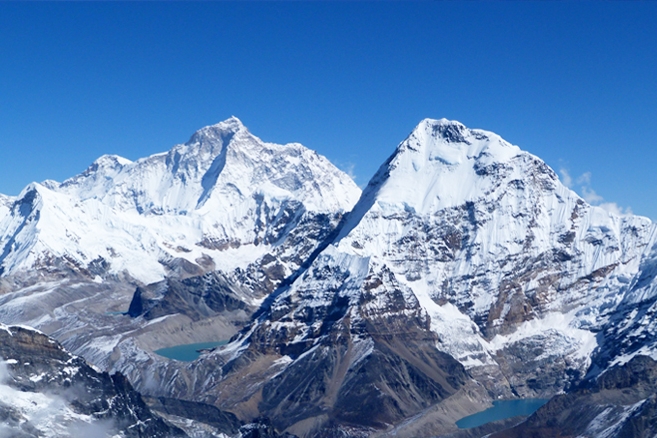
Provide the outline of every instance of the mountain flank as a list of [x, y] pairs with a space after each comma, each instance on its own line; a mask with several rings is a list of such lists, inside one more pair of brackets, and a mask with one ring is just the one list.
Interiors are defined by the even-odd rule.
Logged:
[[[188, 142], [135, 162], [116, 156], [102, 156], [81, 174], [63, 182], [32, 183], [17, 197], [0, 197], [0, 321], [36, 327], [101, 370], [122, 375], [145, 396], [149, 406], [178, 428], [199, 422], [202, 411], [226, 420], [224, 434], [245, 433], [244, 424], [259, 424], [252, 430], [288, 433], [301, 437], [430, 436], [498, 433], [502, 436], [649, 436], [654, 421], [652, 371], [657, 355], [657, 227], [647, 218], [629, 215], [618, 216], [589, 204], [561, 183], [555, 172], [540, 159], [490, 132], [445, 119], [424, 119], [390, 155], [363, 191], [325, 158], [298, 144], [276, 145], [255, 137], [237, 118], [196, 131]], [[470, 432], [458, 431], [456, 420], [489, 407], [495, 399], [548, 398], [553, 399], [527, 420], [515, 419]], [[168, 359], [154, 353], [165, 346], [230, 340], [225, 346], [203, 352], [193, 363]]]

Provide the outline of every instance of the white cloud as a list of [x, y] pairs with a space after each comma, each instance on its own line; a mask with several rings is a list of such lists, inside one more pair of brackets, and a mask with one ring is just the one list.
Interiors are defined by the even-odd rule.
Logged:
[[337, 162], [337, 161], [333, 163], [338, 167], [338, 168], [349, 176], [352, 180], [356, 181], [357, 177], [355, 173], [355, 164], [352, 162]]
[[587, 186], [581, 186], [582, 198], [583, 196], [584, 200], [590, 204], [595, 205], [603, 201], [604, 199], [603, 197], [597, 194], [594, 190]]
[[582, 185], [588, 185], [590, 184], [592, 175], [591, 172], [586, 172], [577, 178], [577, 184]]
[[348, 163], [347, 167], [344, 169], [343, 170], [351, 179], [355, 181], [357, 177], [355, 173], [355, 164], [351, 163]]
[[577, 186], [577, 190], [585, 201], [590, 204], [601, 208], [612, 214], [620, 216], [633, 214], [631, 207], [623, 207], [614, 202], [604, 202], [604, 198], [598, 194], [591, 186], [592, 176], [592, 172], [586, 172], [576, 178], [575, 183], [573, 185], [573, 179], [568, 170], [562, 168], [560, 171], [562, 182], [567, 188], [575, 189], [574, 185]]
[[598, 206], [611, 213], [619, 216], [626, 215], [632, 215], [633, 213], [631, 207], [624, 208], [613, 202], [604, 202], [598, 205]]
[[573, 181], [572, 178], [567, 169], [563, 168], [562, 168], [558, 171], [561, 175], [561, 181], [566, 187], [571, 188], [572, 188]]

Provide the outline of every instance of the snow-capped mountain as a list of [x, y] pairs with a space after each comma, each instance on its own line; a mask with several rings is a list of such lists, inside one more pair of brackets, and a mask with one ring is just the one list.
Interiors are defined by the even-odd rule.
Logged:
[[424, 120], [374, 177], [351, 216], [336, 245], [340, 251], [364, 257], [382, 258], [400, 278], [410, 286], [432, 317], [433, 330], [444, 335], [457, 322], [445, 314], [452, 304], [458, 309], [460, 336], [445, 336], [441, 347], [469, 367], [490, 363], [492, 355], [512, 344], [528, 341], [543, 332], [553, 334], [545, 342], [556, 343], [545, 349], [555, 352], [567, 347], [574, 362], [584, 358], [579, 371], [586, 371], [589, 356], [596, 345], [594, 334], [606, 320], [602, 312], [618, 304], [622, 292], [640, 270], [643, 257], [654, 243], [655, 226], [646, 218], [631, 216], [619, 217], [589, 205], [559, 182], [555, 173], [538, 158], [511, 145], [493, 133], [468, 129], [461, 124], [444, 120]]
[[8, 198], [2, 202], [9, 211], [1, 211], [0, 268], [5, 276], [59, 260], [75, 269], [97, 270], [97, 266], [111, 274], [125, 273], [146, 284], [162, 280], [167, 274], [166, 260], [181, 258], [193, 264], [211, 263], [226, 272], [245, 267], [266, 253], [270, 247], [281, 242], [291, 229], [307, 215], [334, 214], [350, 210], [360, 193], [353, 181], [324, 158], [299, 144], [278, 145], [264, 142], [254, 136], [235, 118], [201, 129], [186, 143], [175, 147], [166, 153], [158, 154], [133, 162], [117, 156], [102, 156], [84, 172], [60, 184], [49, 181], [29, 185], [12, 204]]
[[[134, 162], [115, 156], [103, 156], [83, 173], [60, 184], [49, 181], [28, 186], [17, 198], [0, 197], [0, 321], [35, 325], [103, 369], [123, 372], [138, 389], [152, 396], [201, 401], [231, 412], [247, 422], [265, 415], [277, 429], [303, 436], [428, 436], [456, 431], [455, 421], [487, 406], [494, 398], [547, 397], [571, 390], [643, 355], [657, 357], [657, 226], [644, 217], [614, 215], [589, 204], [559, 182], [558, 177], [544, 162], [492, 133], [443, 119], [422, 121], [379, 169], [362, 194], [352, 181], [325, 159], [299, 145], [272, 145], [255, 137], [233, 118], [195, 133], [187, 144]], [[176, 344], [225, 339], [239, 332], [226, 347], [206, 353], [190, 365], [166, 360], [152, 353], [157, 348]], [[605, 417], [605, 428], [613, 430], [615, 418]]]
[[[298, 268], [356, 203], [361, 191], [352, 180], [323, 157], [298, 144], [279, 145], [267, 143], [252, 135], [237, 118], [233, 118], [197, 131], [189, 141], [166, 152], [132, 162], [116, 156], [102, 156], [83, 173], [63, 182], [31, 183], [17, 198], [0, 197], [0, 322], [31, 325], [55, 337], [75, 354], [80, 354], [103, 369], [123, 372], [138, 384], [145, 369], [167, 361], [152, 351], [177, 344], [229, 339], [248, 320], [260, 301]], [[144, 289], [142, 312], [126, 315], [138, 285]], [[205, 285], [206, 297], [212, 301], [209, 307], [195, 297], [200, 285]], [[228, 308], [215, 304], [230, 301]]]
[[[429, 119], [422, 121], [378, 171], [332, 241], [291, 285], [278, 290], [259, 319], [234, 344], [206, 359], [211, 364], [203, 373], [223, 362], [224, 382], [204, 392], [221, 406], [231, 406], [248, 416], [253, 397], [260, 399], [259, 411], [276, 419], [280, 427], [308, 437], [320, 430], [350, 424], [365, 428], [386, 429], [408, 417], [434, 431], [450, 430], [449, 420], [468, 403], [473, 406], [489, 397], [548, 397], [581, 382], [595, 358], [603, 353], [597, 334], [604, 329], [621, 304], [635, 295], [633, 284], [649, 284], [643, 272], [655, 243], [655, 226], [646, 218], [631, 216], [618, 217], [590, 205], [560, 183], [555, 173], [541, 160], [487, 131], [469, 129], [457, 122]], [[434, 358], [435, 351], [457, 360], [454, 364]], [[322, 370], [318, 381], [307, 376], [307, 369]]]

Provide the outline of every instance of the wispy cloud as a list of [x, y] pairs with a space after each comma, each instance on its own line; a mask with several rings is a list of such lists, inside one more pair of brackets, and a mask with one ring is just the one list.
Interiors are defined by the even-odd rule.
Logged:
[[584, 185], [580, 185], [581, 194], [585, 201], [592, 205], [596, 205], [602, 202], [604, 198], [596, 193], [593, 189], [588, 186]]
[[572, 188], [573, 180], [570, 174], [567, 169], [563, 168], [562, 167], [559, 171], [559, 172], [561, 176], [561, 181], [566, 187], [571, 188]]
[[344, 164], [341, 169], [344, 172], [353, 180], [355, 181], [357, 177], [355, 173], [355, 164], [350, 162], [345, 164]]
[[580, 176], [577, 179], [577, 184], [582, 185], [590, 185], [592, 175], [590, 171], [584, 173]]
[[633, 213], [632, 209], [629, 207], [624, 208], [613, 202], [604, 202], [598, 205], [598, 206], [613, 214], [618, 215], [632, 215]]
[[629, 215], [633, 214], [631, 207], [623, 207], [614, 202], [605, 202], [604, 198], [595, 191], [591, 186], [592, 176], [592, 172], [585, 172], [576, 178], [573, 178], [569, 171], [565, 168], [560, 168], [559, 171], [561, 178], [561, 182], [567, 187], [578, 192], [587, 203], [600, 207], [609, 212], [616, 215]]
[[334, 163], [339, 169], [345, 173], [362, 189], [364, 189], [364, 187], [367, 183], [367, 180], [364, 184], [363, 182], [359, 183], [357, 174], [356, 173], [356, 167], [355, 163], [350, 161], [342, 162], [338, 161], [334, 161]]

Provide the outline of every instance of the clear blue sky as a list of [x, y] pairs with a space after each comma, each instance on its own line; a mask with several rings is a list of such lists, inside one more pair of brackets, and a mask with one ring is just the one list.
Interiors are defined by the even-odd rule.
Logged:
[[101, 154], [112, 153], [134, 159], [166, 150], [187, 139], [197, 129], [235, 115], [265, 141], [300, 142], [326, 156], [343, 169], [352, 169], [361, 186], [417, 123], [425, 117], [457, 119], [469, 126], [490, 130], [542, 158], [556, 170], [565, 169], [571, 177], [573, 188], [593, 199], [591, 194], [657, 220], [657, 2], [433, 2], [154, 3], [0, 2], [0, 193], [15, 195], [31, 181], [62, 180], [79, 173]]

